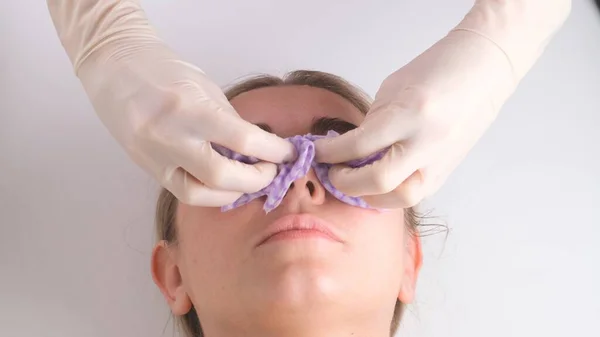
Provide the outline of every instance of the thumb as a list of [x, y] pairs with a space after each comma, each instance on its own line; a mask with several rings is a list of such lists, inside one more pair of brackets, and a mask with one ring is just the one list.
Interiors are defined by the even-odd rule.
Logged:
[[409, 119], [410, 114], [403, 113], [402, 108], [394, 105], [388, 105], [369, 112], [362, 124], [357, 128], [336, 137], [319, 139], [315, 141], [315, 160], [320, 163], [338, 164], [352, 160], [363, 158], [388, 147], [402, 139], [406, 139], [410, 134], [414, 121], [411, 123]]

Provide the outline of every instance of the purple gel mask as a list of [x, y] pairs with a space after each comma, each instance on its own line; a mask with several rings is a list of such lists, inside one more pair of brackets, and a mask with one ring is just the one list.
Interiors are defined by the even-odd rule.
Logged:
[[[376, 209], [371, 207], [361, 198], [348, 196], [336, 189], [331, 183], [329, 179], [328, 174], [331, 164], [321, 163], [314, 162], [315, 152], [314, 140], [322, 138], [339, 136], [336, 131], [329, 131], [326, 136], [314, 135], [309, 134], [302, 136], [296, 136], [287, 138], [296, 148], [298, 155], [295, 161], [281, 164], [278, 165], [278, 172], [276, 176], [270, 184], [258, 192], [245, 194], [232, 203], [221, 207], [221, 211], [224, 212], [244, 205], [255, 199], [263, 196], [267, 196], [263, 209], [267, 213], [276, 208], [282, 201], [291, 185], [294, 181], [307, 175], [311, 167], [324, 188], [332, 195], [339, 200], [350, 205], [363, 208]], [[236, 160], [248, 164], [253, 164], [259, 162], [257, 158], [245, 156], [235, 152], [216, 144], [211, 144], [216, 152], [230, 159]], [[344, 164], [350, 167], [355, 168], [362, 167], [370, 164], [382, 158], [388, 150], [384, 149], [369, 156], [364, 158], [350, 161]]]

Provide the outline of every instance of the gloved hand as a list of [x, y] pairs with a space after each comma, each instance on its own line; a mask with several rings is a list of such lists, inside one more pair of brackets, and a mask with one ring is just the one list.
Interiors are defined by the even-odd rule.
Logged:
[[[181, 201], [192, 205], [216, 207], [232, 203], [244, 193], [256, 192], [269, 184], [276, 175], [277, 167], [273, 164], [293, 159], [296, 152], [292, 144], [241, 119], [225, 97], [220, 88], [208, 79], [200, 69], [179, 59], [154, 33], [138, 1], [96, 0], [48, 0], [50, 12], [61, 41], [99, 117], [114, 137], [125, 149], [133, 160], [155, 178]], [[212, 149], [209, 142], [214, 142], [232, 150], [265, 161], [252, 165], [243, 164], [220, 155]]]
[[371, 207], [390, 208], [410, 207], [437, 191], [495, 119], [501, 107], [541, 54], [549, 40], [566, 19], [570, 11], [571, 0], [514, 0], [510, 1], [478, 0], [461, 23], [444, 38], [408, 64], [386, 78], [376, 95], [373, 105], [362, 124], [356, 129], [336, 138], [316, 140], [316, 161], [336, 164], [363, 157], [390, 146], [387, 156], [372, 165], [356, 169], [336, 165], [329, 171], [330, 180], [337, 189], [350, 196], [361, 196]]

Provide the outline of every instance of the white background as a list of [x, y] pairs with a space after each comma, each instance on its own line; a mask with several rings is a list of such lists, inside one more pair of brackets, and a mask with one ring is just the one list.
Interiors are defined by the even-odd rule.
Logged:
[[[497, 121], [439, 193], [426, 204], [452, 230], [445, 244], [443, 235], [424, 240], [427, 252], [419, 285], [418, 300], [399, 335], [427, 337], [600, 336], [600, 176], [600, 16], [590, 0], [574, 0], [572, 16], [506, 106]], [[0, 1], [0, 336], [104, 337], [109, 336], [172, 336], [168, 311], [149, 274], [149, 261], [153, 238], [153, 214], [157, 185], [128, 159], [94, 114], [53, 29], [44, 0]], [[144, 6], [155, 26], [174, 49], [203, 68], [221, 86], [252, 72], [280, 73], [299, 68], [319, 69], [343, 76], [374, 94], [384, 77], [416, 56], [452, 28], [470, 8], [471, 0], [374, 0], [368, 1], [202, 0], [144, 1]]]

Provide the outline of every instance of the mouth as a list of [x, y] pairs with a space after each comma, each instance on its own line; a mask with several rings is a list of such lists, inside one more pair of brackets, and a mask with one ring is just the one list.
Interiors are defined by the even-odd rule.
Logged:
[[268, 226], [264, 236], [262, 237], [257, 246], [273, 242], [287, 240], [314, 239], [320, 239], [343, 243], [339, 236], [335, 233], [332, 225], [320, 218], [306, 214], [294, 214], [279, 218]]

